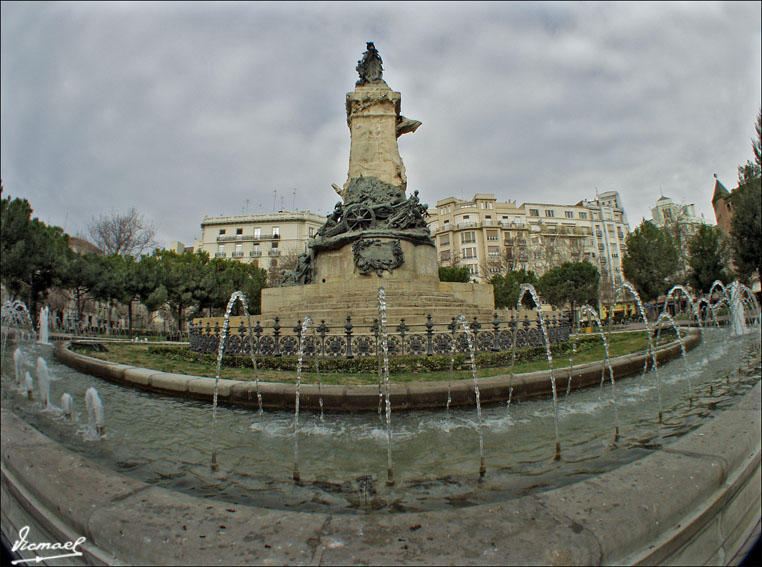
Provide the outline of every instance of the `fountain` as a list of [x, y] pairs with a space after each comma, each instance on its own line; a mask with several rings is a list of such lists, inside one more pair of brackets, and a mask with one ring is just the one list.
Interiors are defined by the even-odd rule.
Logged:
[[37, 377], [39, 392], [39, 397], [40, 407], [47, 410], [50, 406], [49, 400], [50, 384], [50, 380], [46, 360], [40, 356], [37, 360], [36, 366], [37, 370]]
[[40, 344], [49, 345], [49, 308], [50, 307], [46, 306], [40, 309], [39, 324], [39, 330], [38, 335]]
[[[741, 286], [729, 308], [743, 311], [749, 333], [728, 335], [726, 327], [705, 328], [706, 358], [677, 344], [654, 345], [649, 320], [638, 302], [648, 340], [647, 352], [610, 358], [607, 347], [604, 361], [555, 369], [547, 328], [540, 318], [548, 370], [479, 379], [475, 353], [477, 328], [466, 319], [488, 302], [469, 284], [446, 297], [474, 297], [453, 308], [451, 363], [456, 342], [466, 341], [470, 378], [438, 383], [406, 383], [392, 372], [387, 331], [391, 312], [400, 315], [417, 293], [446, 293], [429, 272], [432, 247], [420, 225], [418, 195], [405, 199], [405, 178], [395, 138], [418, 127], [399, 113], [399, 97], [380, 80], [380, 58], [369, 43], [358, 87], [347, 99], [352, 137], [350, 172], [336, 210], [287, 282], [295, 283], [269, 295], [269, 302], [286, 301], [294, 320], [300, 319], [296, 385], [260, 383], [252, 353], [253, 383], [224, 379], [222, 366], [233, 304], [247, 300], [239, 291], [230, 297], [219, 342], [215, 378], [185, 376], [100, 361], [59, 347], [54, 356], [32, 341], [18, 346], [28, 357], [43, 356], [50, 374], [48, 398], [58, 395], [76, 423], [80, 418], [70, 400], [83, 395], [89, 426], [84, 435], [57, 412], [46, 412], [20, 393], [2, 349], [2, 532], [12, 542], [25, 524], [44, 531], [35, 537], [75, 541], [85, 536], [83, 561], [91, 563], [237, 563], [312, 564], [364, 563], [501, 564], [699, 563], [733, 561], [759, 518], [760, 415], [759, 312]], [[304, 357], [308, 355], [308, 331], [336, 294], [317, 297], [321, 291], [341, 292], [364, 303], [357, 317], [377, 317], [378, 386], [320, 385], [305, 383]], [[360, 150], [377, 127], [384, 132], [385, 154], [363, 164]], [[686, 403], [684, 378], [692, 380], [691, 404]], [[558, 405], [557, 382], [568, 391], [563, 405]], [[351, 400], [362, 400], [365, 411], [352, 411]], [[542, 304], [533, 287], [523, 287], [537, 304]], [[665, 362], [676, 349], [683, 361]], [[612, 422], [618, 430], [611, 444]]]
[[72, 396], [68, 393], [64, 393], [61, 397], [61, 408], [66, 418], [71, 421], [73, 417], [73, 400]]
[[[457, 509], [460, 520], [482, 514], [482, 505], [494, 509], [530, 491], [539, 495], [561, 494], [595, 478], [636, 464], [677, 434], [689, 434], [716, 407], [731, 407], [734, 399], [759, 382], [759, 328], [753, 325], [747, 334], [726, 340], [727, 327], [705, 329], [709, 361], [689, 350], [677, 362], [661, 365], [665, 423], [643, 417], [656, 402], [654, 372], [622, 381], [612, 379], [617, 360], [604, 367], [611, 374], [605, 385], [612, 395], [604, 397], [596, 389], [569, 391], [565, 403], [513, 400], [507, 415], [501, 405], [476, 406], [477, 416], [465, 408], [448, 408], [446, 421], [433, 411], [396, 411], [394, 432], [391, 428], [392, 401], [388, 353], [384, 356], [386, 320], [384, 291], [379, 289], [379, 356], [384, 392], [386, 434], [376, 435], [374, 421], [359, 414], [327, 414], [322, 422], [316, 410], [291, 415], [291, 426], [282, 410], [252, 411], [214, 405], [213, 439], [218, 471], [205, 474], [203, 445], [208, 438], [208, 406], [162, 397], [155, 398], [78, 373], [50, 359], [54, 379], [49, 386], [61, 392], [63, 411], [71, 405], [63, 400], [84, 391], [89, 425], [96, 434], [64, 436], [66, 445], [129, 478], [165, 487], [172, 494], [207, 494], [240, 511], [250, 505], [262, 511], [292, 510], [299, 518], [365, 513], [363, 524], [372, 520], [374, 510], [414, 525], [427, 525], [420, 514], [446, 518]], [[15, 381], [12, 371], [3, 381], [3, 405], [51, 434], [58, 427], [55, 415], [42, 412], [5, 385]], [[282, 469], [289, 460], [279, 440], [294, 435], [294, 466], [290, 472]], [[95, 386], [109, 398], [110, 436], [104, 436], [104, 410]], [[692, 380], [692, 408], [686, 404], [682, 385], [687, 376]], [[611, 422], [620, 428], [614, 446], [604, 442]], [[167, 431], [182, 432], [182, 444], [176, 447], [164, 439]], [[300, 337], [303, 354], [312, 320], [305, 316]], [[473, 358], [469, 357], [474, 394], [480, 387]], [[228, 389], [218, 370], [216, 379], [194, 379], [215, 382], [215, 391]], [[472, 339], [466, 318], [458, 319], [466, 340]], [[555, 442], [564, 451], [545, 454], [544, 447]], [[734, 370], [751, 353], [751, 367]], [[481, 462], [478, 476], [470, 466], [477, 458]], [[386, 469], [386, 485], [374, 481]], [[480, 434], [478, 443], [468, 435], [475, 430]], [[95, 453], [90, 444], [97, 439], [100, 448]], [[592, 412], [597, 416], [593, 422], [583, 419]], [[397, 459], [393, 470], [391, 457], [393, 447]], [[729, 374], [734, 378], [728, 384], [722, 380]], [[241, 294], [231, 299], [245, 301]]]
[[88, 416], [88, 429], [87, 433], [90, 438], [100, 439], [105, 434], [104, 411], [100, 397], [95, 387], [89, 387], [85, 394], [85, 399]]

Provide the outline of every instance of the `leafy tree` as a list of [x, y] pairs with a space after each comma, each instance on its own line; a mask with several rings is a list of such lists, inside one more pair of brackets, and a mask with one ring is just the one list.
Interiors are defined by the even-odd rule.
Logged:
[[597, 268], [587, 261], [580, 262], [567, 262], [543, 274], [538, 283], [538, 289], [545, 300], [556, 307], [569, 304], [573, 316], [575, 316], [575, 305], [586, 304], [594, 304], [598, 301], [599, 291], [600, 274]]
[[638, 291], [641, 298], [645, 301], [653, 301], [668, 290], [669, 280], [678, 267], [678, 252], [668, 232], [660, 228], [650, 221], [644, 220], [626, 239], [627, 252], [622, 260], [623, 271], [626, 279], [632, 283]]
[[93, 297], [106, 303], [108, 307], [108, 327], [111, 328], [111, 315], [114, 304], [125, 303], [129, 305], [133, 297], [128, 286], [128, 280], [129, 276], [127, 263], [124, 257], [117, 254], [112, 255], [103, 257], [103, 256], [98, 257], [101, 269], [101, 274], [92, 290]]
[[64, 285], [71, 293], [75, 303], [76, 321], [81, 321], [85, 298], [87, 297], [93, 288], [95, 288], [101, 275], [102, 266], [98, 259], [98, 255], [94, 253], [90, 253], [82, 255], [76, 252], [69, 250], [69, 260], [67, 264], [67, 271], [64, 280]]
[[66, 275], [68, 237], [61, 228], [47, 225], [36, 218], [31, 217], [33, 210], [26, 199], [12, 199], [8, 196], [0, 201], [0, 255], [2, 259], [0, 266], [0, 279], [12, 295], [22, 298], [32, 314], [36, 316], [38, 302], [45, 299], [49, 290], [64, 283]]
[[[237, 261], [215, 258], [210, 261], [204, 268], [203, 284], [205, 292], [203, 302], [208, 308], [210, 317], [213, 309], [224, 310], [232, 294], [236, 291], [242, 291], [246, 296], [247, 303], [250, 314], [257, 314], [261, 312], [261, 290], [267, 286], [268, 278], [267, 270]], [[234, 308], [239, 309], [239, 304]]]
[[138, 257], [150, 248], [155, 245], [154, 238], [157, 230], [139, 214], [134, 207], [124, 213], [113, 213], [109, 216], [102, 216], [91, 219], [87, 229], [91, 240], [106, 254], [128, 255]]
[[467, 267], [439, 267], [439, 280], [445, 282], [460, 282], [467, 283], [471, 281], [470, 273]]
[[701, 225], [696, 233], [689, 242], [688, 273], [688, 282], [694, 290], [704, 293], [709, 291], [713, 282], [719, 279], [726, 282], [730, 279], [726, 268], [727, 264], [728, 251], [724, 236], [718, 228], [707, 225]]
[[[490, 283], [494, 286], [495, 308], [508, 308], [515, 309], [517, 304], [520, 290], [521, 283], [529, 283], [536, 287], [538, 283], [538, 279], [533, 271], [527, 271], [525, 269], [512, 271], [504, 275], [496, 275], [491, 278]], [[522, 300], [522, 305], [528, 308], [534, 308], [535, 304], [530, 294], [525, 294]]]
[[755, 130], [757, 135], [756, 139], [752, 139], [752, 146], [754, 157], [754, 161], [749, 161], [744, 165], [738, 167], [738, 182], [740, 187], [752, 181], [762, 179], [762, 106], [757, 116], [757, 121], [755, 126]]
[[739, 187], [732, 193], [731, 204], [733, 212], [730, 235], [731, 246], [735, 268], [741, 278], [747, 279], [758, 269], [762, 274], [762, 210], [762, 184], [759, 178]]
[[[205, 297], [205, 289], [203, 283], [204, 267], [209, 261], [209, 255], [203, 251], [193, 252], [187, 251], [181, 254], [168, 250], [157, 250], [153, 253], [160, 261], [162, 265], [161, 271], [162, 281], [149, 298], [158, 299], [155, 294], [166, 294], [166, 299], [173, 313], [179, 329], [184, 329], [186, 311], [198, 307]], [[161, 287], [165, 288], [163, 293]]]

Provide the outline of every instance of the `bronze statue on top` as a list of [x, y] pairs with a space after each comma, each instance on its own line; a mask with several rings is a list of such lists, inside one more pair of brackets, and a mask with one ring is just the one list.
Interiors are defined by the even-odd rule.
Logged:
[[363, 58], [359, 61], [356, 69], [359, 74], [360, 78], [355, 85], [361, 85], [382, 80], [382, 74], [383, 70], [381, 57], [375, 47], [373, 42], [366, 42], [367, 47], [367, 51], [363, 53]]

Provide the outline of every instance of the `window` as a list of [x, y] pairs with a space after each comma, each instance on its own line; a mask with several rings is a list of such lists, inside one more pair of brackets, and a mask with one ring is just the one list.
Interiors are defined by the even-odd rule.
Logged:
[[554, 217], [554, 211], [552, 210], [545, 210], [545, 216], [548, 217]]
[[488, 249], [488, 256], [493, 257], [498, 257], [500, 252], [499, 251], [499, 246], [489, 246]]
[[476, 265], [468, 265], [468, 270], [471, 275], [478, 275], [478, 266]]
[[219, 235], [224, 235], [226, 233], [226, 229], [219, 229]]
[[255, 227], [254, 230], [254, 238], [256, 239], [260, 239], [261, 237], [261, 228], [257, 227]]
[[279, 242], [277, 241], [273, 241], [271, 244], [271, 248], [276, 249], [279, 247]]
[[276, 259], [272, 259], [270, 262], [270, 267], [273, 268], [277, 268], [278, 266], [278, 260]]
[[469, 232], [465, 232], [461, 233], [461, 243], [468, 243], [475, 242], [475, 232], [471, 231], [467, 231]]
[[242, 235], [243, 233], [243, 228], [237, 228], [236, 231], [236, 235]]
[[445, 250], [441, 252], [440, 253], [440, 261], [443, 262], [449, 262], [451, 258], [451, 251], [449, 250]]
[[572, 211], [565, 211], [565, 217], [570, 219], [574, 218], [574, 212]]
[[465, 259], [469, 259], [476, 258], [477, 256], [475, 247], [468, 247], [470, 248], [466, 248], [462, 249], [463, 256]]
[[487, 230], [487, 240], [490, 241], [496, 241], [499, 239], [498, 232], [497, 230]]
[[537, 209], [529, 209], [529, 212], [530, 216], [537, 217], [539, 216], [539, 210]]
[[444, 234], [439, 237], [439, 245], [442, 246], [448, 246], [450, 243], [450, 235], [448, 234]]
[[579, 218], [582, 219], [587, 219], [588, 217], [587, 212], [580, 212], [579, 214]]
[[279, 228], [278, 226], [274, 226], [272, 230], [272, 234], [273, 238], [279, 238]]
[[235, 250], [233, 253], [233, 257], [241, 257], [243, 256], [242, 245], [240, 244], [236, 244], [235, 246]]
[[310, 238], [314, 236], [314, 231], [315, 231], [314, 227], [309, 227], [309, 236]]

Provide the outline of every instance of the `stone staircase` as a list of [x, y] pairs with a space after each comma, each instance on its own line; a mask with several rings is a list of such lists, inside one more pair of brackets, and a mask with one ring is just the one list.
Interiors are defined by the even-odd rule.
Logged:
[[[258, 318], [262, 325], [272, 325], [277, 314], [281, 326], [294, 326], [308, 314], [316, 326], [323, 320], [331, 328], [345, 325], [347, 315], [351, 316], [352, 324], [356, 326], [371, 325], [379, 316], [377, 290], [367, 289], [348, 291], [339, 295], [328, 294], [313, 298], [309, 301], [296, 302], [290, 306], [288, 312], [276, 313], [264, 313]], [[476, 315], [482, 324], [492, 321], [494, 311], [481, 308], [477, 305], [465, 302], [449, 293], [429, 290], [412, 294], [391, 287], [386, 289], [386, 308], [387, 326], [396, 326], [404, 317], [406, 325], [421, 325], [426, 323], [427, 315], [431, 314], [434, 323], [444, 323], [462, 314], [471, 322]]]

